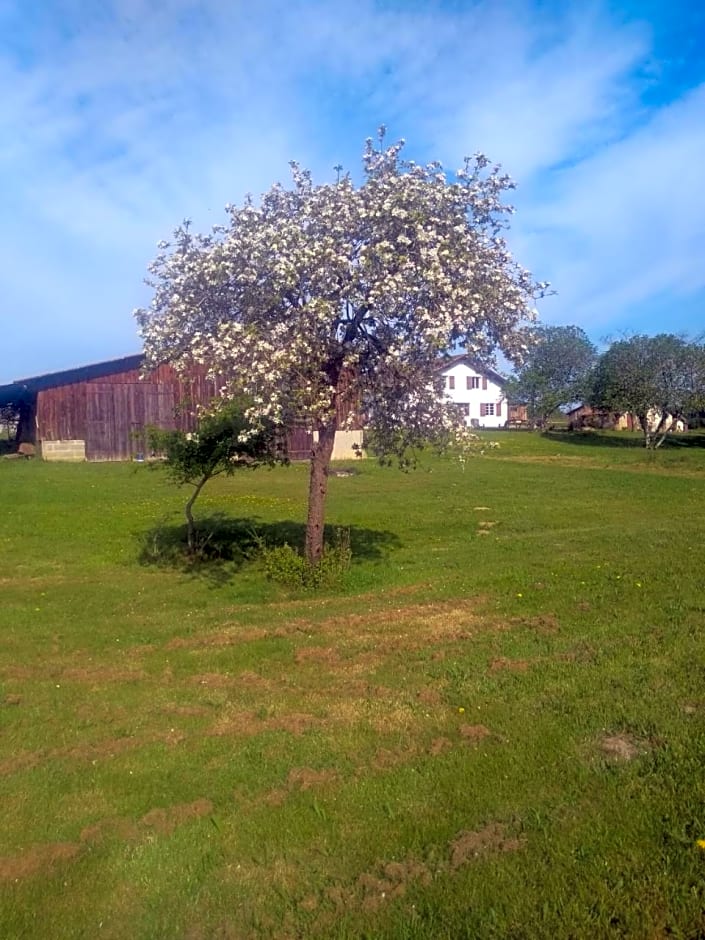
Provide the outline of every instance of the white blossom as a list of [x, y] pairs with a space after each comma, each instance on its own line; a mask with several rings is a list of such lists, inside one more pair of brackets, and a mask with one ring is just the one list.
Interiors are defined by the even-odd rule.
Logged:
[[149, 365], [170, 361], [183, 369], [196, 360], [224, 381], [224, 395], [244, 393], [252, 400], [251, 417], [302, 423], [314, 431], [339, 427], [351, 402], [377, 430], [378, 440], [388, 447], [401, 447], [444, 427], [450, 419], [439, 400], [437, 372], [440, 357], [461, 346], [473, 355], [490, 356], [498, 348], [511, 360], [521, 361], [535, 314], [534, 301], [546, 288], [514, 261], [501, 234], [510, 210], [501, 200], [514, 183], [481, 154], [468, 158], [451, 183], [438, 162], [423, 166], [401, 160], [402, 141], [384, 149], [368, 140], [363, 157], [365, 178], [358, 188], [346, 174], [333, 183], [314, 185], [310, 173], [292, 162], [293, 187], [273, 186], [256, 206], [249, 197], [242, 207], [227, 205], [227, 224], [206, 235], [194, 234], [185, 220], [149, 267], [154, 295], [150, 307], [136, 312]]

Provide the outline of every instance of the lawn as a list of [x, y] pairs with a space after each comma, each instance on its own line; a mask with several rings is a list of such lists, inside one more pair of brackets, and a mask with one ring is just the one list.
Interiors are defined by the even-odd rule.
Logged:
[[0, 800], [0, 938], [15, 938], [422, 938], [705, 937], [705, 715], [705, 448], [698, 435], [687, 435], [654, 456], [645, 454], [632, 434], [495, 434], [502, 446], [465, 466], [430, 456], [410, 474], [365, 461], [330, 482], [329, 523], [349, 528], [355, 561], [344, 582], [313, 594], [268, 581], [253, 549], [253, 533], [270, 542], [302, 539], [307, 487], [306, 466], [249, 472], [209, 484], [196, 507], [230, 557], [193, 567], [169, 560], [185, 494], [147, 466], [0, 461]]

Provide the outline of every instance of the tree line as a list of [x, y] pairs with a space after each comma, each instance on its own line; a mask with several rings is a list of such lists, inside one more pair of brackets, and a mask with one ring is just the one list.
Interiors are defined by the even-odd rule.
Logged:
[[690, 424], [700, 423], [705, 415], [705, 344], [672, 334], [636, 335], [614, 341], [601, 355], [582, 329], [576, 326], [544, 326], [536, 329], [534, 343], [524, 362], [508, 383], [508, 393], [515, 400], [526, 404], [530, 420], [542, 428], [556, 411], [583, 402], [600, 412], [616, 415], [630, 413], [636, 418], [643, 433], [645, 446], [653, 450], [662, 444], [673, 422], [680, 419]]

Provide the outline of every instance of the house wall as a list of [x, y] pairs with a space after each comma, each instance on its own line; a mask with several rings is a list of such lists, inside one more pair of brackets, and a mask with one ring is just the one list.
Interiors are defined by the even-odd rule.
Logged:
[[[443, 371], [445, 397], [467, 411], [465, 422], [468, 427], [493, 428], [503, 427], [506, 423], [508, 415], [507, 401], [502, 389], [491, 377], [476, 370], [465, 362], [460, 362]], [[468, 388], [468, 384], [475, 387]]]

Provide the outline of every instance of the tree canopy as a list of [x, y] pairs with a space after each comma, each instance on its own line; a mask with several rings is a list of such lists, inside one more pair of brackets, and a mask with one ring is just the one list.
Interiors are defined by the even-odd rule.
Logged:
[[614, 412], [631, 412], [637, 416], [643, 431], [645, 446], [653, 450], [661, 445], [673, 419], [682, 418], [702, 407], [705, 400], [705, 351], [702, 346], [671, 334], [660, 334], [655, 336], [637, 335], [614, 343], [600, 358], [593, 375], [590, 399], [591, 405]]
[[511, 209], [501, 199], [513, 182], [482, 155], [466, 159], [451, 182], [439, 162], [422, 165], [401, 159], [403, 141], [385, 148], [381, 128], [378, 146], [369, 138], [364, 151], [364, 177], [361, 186], [340, 172], [336, 181], [315, 186], [309, 172], [292, 162], [293, 187], [276, 184], [256, 203], [250, 198], [241, 206], [227, 206], [228, 222], [206, 235], [194, 234], [187, 222], [176, 230], [172, 243], [163, 242], [150, 270], [154, 295], [150, 307], [136, 312], [149, 364], [167, 360], [186, 369], [192, 362], [206, 363], [223, 380], [223, 395], [243, 392], [251, 398], [250, 419], [303, 424], [318, 436], [312, 451], [306, 555], [315, 564], [322, 554], [327, 475], [336, 431], [344, 426], [352, 402], [374, 429], [377, 445], [392, 451], [446, 428], [459, 420], [442, 398], [438, 367], [440, 357], [461, 345], [471, 354], [486, 356], [498, 348], [512, 361], [520, 361], [528, 349], [535, 299], [545, 287], [514, 261], [501, 234]]
[[561, 407], [582, 399], [586, 394], [590, 372], [596, 360], [596, 349], [583, 330], [576, 326], [542, 326], [535, 331], [536, 342], [529, 352], [524, 362], [507, 384], [507, 392], [510, 397], [526, 404], [530, 418], [542, 427], [552, 414]]

